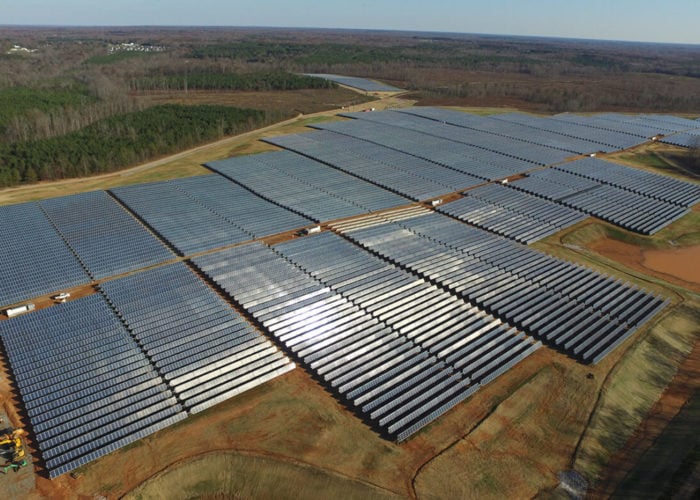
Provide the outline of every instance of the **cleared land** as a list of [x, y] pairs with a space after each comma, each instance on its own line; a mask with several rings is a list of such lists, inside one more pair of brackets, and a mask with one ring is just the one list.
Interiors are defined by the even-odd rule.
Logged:
[[[622, 450], [676, 374], [679, 366], [698, 342], [697, 320], [700, 303], [688, 284], [674, 281], [666, 274], [657, 276], [631, 259], [602, 254], [594, 246], [603, 239], [655, 251], [697, 245], [700, 235], [697, 211], [650, 238], [634, 236], [598, 221], [586, 221], [534, 245], [546, 252], [583, 263], [662, 292], [673, 299], [673, 306], [595, 367], [584, 366], [554, 351], [542, 349], [401, 446], [381, 439], [331, 397], [301, 368], [86, 466], [77, 479], [65, 476], [52, 481], [38, 475], [35, 489], [26, 493], [28, 497], [74, 498], [98, 494], [116, 498], [131, 492], [134, 498], [147, 498], [154, 491], [192, 496], [255, 496], [277, 491], [281, 482], [301, 488], [311, 485], [346, 496], [459, 497], [500, 498], [504, 496], [533, 496], [556, 488], [556, 472], [574, 467], [591, 479], [600, 475], [615, 452]], [[279, 126], [228, 139], [127, 171], [102, 177], [47, 184], [0, 193], [2, 204], [133, 183], [202, 173], [201, 161], [272, 148], [257, 141], [260, 137], [303, 130], [310, 120], [334, 119], [326, 114], [296, 119]], [[12, 423], [21, 425], [24, 418], [16, 413], [8, 384], [1, 387]], [[649, 436], [663, 429], [670, 415], [659, 419]]]

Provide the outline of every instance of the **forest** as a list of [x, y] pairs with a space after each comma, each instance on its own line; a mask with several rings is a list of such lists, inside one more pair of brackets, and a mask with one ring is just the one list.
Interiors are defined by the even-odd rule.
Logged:
[[178, 151], [205, 142], [255, 129], [284, 118], [255, 110], [221, 106], [194, 106], [160, 105], [142, 111], [112, 116], [70, 133], [46, 139], [0, 144], [0, 187], [12, 186], [17, 184], [84, 176], [111, 171], [161, 155]]
[[[267, 102], [265, 93], [304, 91], [307, 101], [317, 92], [318, 100], [310, 109], [328, 109], [358, 102], [327, 92], [350, 92], [303, 73], [332, 73], [378, 79], [407, 90], [403, 96], [424, 105], [504, 107], [539, 113], [612, 111], [672, 113], [700, 117], [700, 46], [474, 35], [319, 29], [146, 27], [132, 28], [54, 28], [6, 27], [0, 36], [0, 185], [5, 186], [116, 169], [248, 127], [301, 112], [291, 98], [287, 107], [279, 95]], [[113, 51], [123, 43], [137, 48], [162, 47], [163, 51]], [[14, 43], [36, 51], [18, 54], [7, 54]], [[192, 104], [225, 104], [231, 109], [199, 109]], [[266, 109], [249, 116], [234, 107], [257, 108]], [[243, 105], [231, 97], [246, 92], [250, 94]], [[200, 101], [187, 100], [195, 91]], [[111, 126], [119, 133], [105, 132]], [[160, 108], [161, 104], [181, 106]]]
[[267, 72], [243, 73], [218, 73], [214, 72], [202, 73], [181, 73], [158, 76], [152, 76], [132, 80], [130, 84], [133, 91], [156, 90], [184, 90], [188, 89], [219, 90], [264, 91], [273, 90], [287, 90], [333, 88], [338, 87], [335, 83], [319, 78], [278, 71], [269, 71]]

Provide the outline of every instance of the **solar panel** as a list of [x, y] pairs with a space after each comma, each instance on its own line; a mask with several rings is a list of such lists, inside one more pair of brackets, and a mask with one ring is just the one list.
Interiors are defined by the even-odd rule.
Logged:
[[182, 255], [188, 255], [252, 239], [251, 235], [214, 212], [205, 205], [180, 190], [171, 182], [159, 182], [157, 183], [136, 185], [112, 189], [112, 193], [127, 206]]
[[665, 202], [688, 208], [700, 201], [700, 186], [696, 184], [638, 169], [627, 167], [607, 161], [591, 158], [587, 158], [557, 166], [558, 169], [645, 196]]
[[585, 219], [585, 215], [569, 208], [511, 189], [499, 184], [490, 184], [485, 186], [473, 189], [464, 193], [465, 197], [438, 207], [438, 211], [452, 216], [481, 228], [526, 244], [532, 243]]
[[[304, 365], [326, 383], [332, 391], [357, 408], [366, 419], [396, 439], [405, 439], [431, 419], [429, 415], [439, 415], [448, 394], [457, 402], [469, 396], [478, 386], [440, 360], [455, 346], [477, 341], [476, 320], [484, 320], [499, 328], [498, 322], [470, 306], [403, 271], [385, 263], [339, 237], [328, 233], [276, 245], [273, 250], [259, 244], [250, 244], [194, 259], [194, 263], [264, 326], [274, 338], [301, 359]], [[415, 394], [419, 387], [427, 390], [408, 401], [406, 394]], [[506, 328], [501, 335], [512, 337]], [[518, 339], [532, 346], [528, 339]]]
[[531, 143], [580, 154], [596, 152], [601, 146], [593, 142], [564, 135], [554, 132], [539, 130], [517, 123], [494, 119], [494, 116], [483, 116], [441, 108], [424, 107], [401, 108], [395, 111], [410, 114], [436, 121], [498, 135], [507, 138], [516, 139]]
[[409, 129], [387, 125], [366, 120], [354, 120], [352, 121], [316, 123], [309, 126], [317, 129], [328, 130], [409, 154], [481, 179], [488, 180], [500, 179], [532, 169], [533, 165], [517, 158], [467, 144], [453, 141]]
[[216, 213], [256, 238], [284, 232], [311, 224], [311, 220], [265, 200], [237, 184], [229, 182], [217, 175], [208, 175], [187, 178], [171, 181], [174, 186], [200, 202]]
[[640, 138], [632, 135], [589, 127], [578, 123], [557, 120], [547, 117], [538, 117], [521, 113], [507, 113], [503, 114], [493, 115], [493, 119], [525, 125], [536, 129], [559, 134], [592, 142], [600, 145], [598, 151], [608, 152], [624, 149], [646, 142]]

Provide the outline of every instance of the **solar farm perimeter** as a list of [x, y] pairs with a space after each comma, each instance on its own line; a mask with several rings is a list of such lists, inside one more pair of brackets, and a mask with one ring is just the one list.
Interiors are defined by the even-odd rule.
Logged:
[[[36, 302], [38, 310], [0, 322], [0, 337], [22, 415], [40, 459], [37, 465], [52, 479], [194, 416], [300, 369], [378, 438], [408, 447], [430, 423], [440, 427], [443, 416], [543, 349], [583, 366], [598, 364], [669, 306], [671, 297], [581, 264], [549, 255], [529, 245], [593, 217], [641, 235], [652, 235], [688, 214], [700, 200], [699, 185], [598, 159], [595, 155], [627, 149], [653, 139], [688, 145], [700, 132], [700, 122], [668, 116], [616, 115], [535, 117], [516, 113], [486, 117], [434, 108], [409, 108], [395, 111], [347, 114], [351, 120], [315, 124], [313, 131], [265, 139], [283, 150], [208, 162], [212, 174], [0, 207], [6, 231], [0, 245], [4, 259], [0, 282], [0, 307]], [[75, 298], [56, 305], [48, 297], [69, 290]]]

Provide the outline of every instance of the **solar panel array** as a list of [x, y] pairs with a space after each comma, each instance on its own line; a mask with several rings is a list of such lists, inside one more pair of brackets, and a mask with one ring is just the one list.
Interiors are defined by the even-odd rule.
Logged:
[[496, 184], [490, 184], [463, 192], [465, 197], [438, 207], [438, 211], [452, 216], [476, 226], [525, 244], [530, 244], [587, 218], [584, 214], [558, 204]]
[[92, 278], [98, 279], [120, 274], [163, 262], [174, 258], [173, 254], [158, 240], [103, 191], [94, 191], [70, 196], [49, 199], [39, 202], [42, 209], [63, 238], [75, 253]]
[[112, 193], [135, 213], [157, 233], [179, 251], [180, 255], [188, 255], [298, 228], [310, 224], [310, 220], [264, 200], [238, 185], [218, 175], [205, 175], [178, 180], [130, 186], [112, 189]]
[[358, 221], [334, 224], [335, 229], [376, 254], [409, 270], [489, 312], [500, 319], [584, 362], [597, 363], [666, 305], [661, 298], [583, 267], [560, 260], [436, 213], [391, 221], [391, 216], [368, 218], [367, 222]]
[[49, 475], [54, 478], [168, 426], [187, 417], [181, 406], [120, 321], [101, 296], [93, 295], [54, 307], [41, 310], [0, 323], [0, 333], [14, 377]]
[[661, 141], [665, 143], [688, 148], [700, 148], [700, 130], [693, 130], [685, 132], [679, 133], [664, 137]]
[[3, 225], [3, 233], [0, 239], [0, 253], [2, 260], [0, 267], [0, 306], [8, 305], [33, 297], [88, 283], [90, 279], [75, 256], [45, 216], [37, 203], [25, 203], [0, 207], [0, 219]]
[[187, 255], [252, 239], [250, 235], [180, 190], [171, 182], [160, 182], [152, 184], [143, 184], [112, 189], [112, 193], [182, 255]]
[[364, 113], [343, 113], [342, 116], [354, 118], [364, 121], [369, 121], [395, 127], [403, 128], [469, 145], [492, 153], [491, 157], [497, 161], [501, 155], [537, 165], [547, 165], [560, 162], [571, 156], [570, 152], [511, 137], [505, 137], [476, 129], [467, 129], [444, 122], [438, 123], [412, 114], [388, 112]]
[[[590, 158], [536, 171], [507, 185], [491, 184], [465, 191], [463, 198], [438, 208], [452, 218], [419, 207], [384, 211], [530, 170], [536, 164], [554, 163], [583, 148], [620, 149], [641, 141], [652, 129], [680, 138], [692, 134], [697, 122], [673, 117], [606, 114], [594, 119], [569, 115], [545, 118], [516, 114], [483, 118], [436, 109], [351, 115], [357, 120], [316, 125], [320, 131], [267, 140], [292, 150], [214, 161], [207, 166], [220, 174], [113, 189], [113, 194], [183, 256], [305, 227], [310, 223], [364, 216], [331, 224], [335, 231], [268, 246], [253, 242], [195, 258], [192, 262], [309, 369], [380, 432], [401, 442], [539, 348], [541, 341], [589, 364], [601, 360], [666, 305], [662, 298], [586, 268], [544, 255], [496, 234], [529, 244], [591, 214], [635, 231], [650, 235], [679, 217], [700, 200], [699, 186]], [[55, 477], [292, 369], [295, 365], [181, 262], [142, 271], [175, 258], [173, 254], [108, 194], [101, 191], [0, 208], [7, 234], [0, 240], [0, 305], [134, 271], [142, 272], [100, 283], [101, 295], [93, 295], [0, 323], [0, 337], [50, 476]]]
[[531, 341], [488, 314], [427, 282], [372, 255], [334, 233], [324, 233], [275, 245], [274, 249], [336, 292], [350, 300], [379, 320], [462, 373], [474, 383], [495, 378], [495, 371], [502, 373], [540, 346]]
[[[656, 135], [674, 133], [698, 127], [693, 121], [682, 118], [665, 115], [627, 115], [616, 113], [600, 113], [593, 117], [596, 121], [601, 120], [610, 121], [620, 125], [631, 126], [633, 131], [636, 126], [647, 127], [639, 132], [646, 137], [652, 137]], [[651, 131], [646, 129], [651, 128]], [[653, 131], [651, 135], [648, 134]]]
[[[501, 328], [498, 323], [483, 315], [473, 318], [469, 324], [447, 324], [431, 333], [430, 326], [419, 321], [415, 324], [401, 323], [397, 315], [407, 310], [406, 295], [422, 289], [424, 295], [437, 292], [427, 283], [366, 255], [359, 249], [342, 248], [342, 241], [335, 240], [355, 264], [346, 270], [348, 260], [328, 254], [322, 274], [328, 282], [317, 280], [268, 247], [255, 243], [196, 258], [194, 263], [258, 321], [283, 345], [301, 359], [307, 368], [352, 406], [379, 431], [400, 441], [405, 439], [471, 395], [479, 386], [419, 343], [432, 344], [434, 352], [446, 357], [457, 348], [460, 334], [463, 348], [471, 340], [473, 349], [486, 346], [475, 338], [488, 330], [494, 339], [507, 335], [508, 345], [521, 344], [524, 349], [514, 348], [514, 356], [527, 354], [538, 346]], [[486, 364], [473, 351], [470, 363], [463, 357], [462, 369], [473, 371], [476, 378], [494, 376], [512, 356], [497, 360], [485, 353]], [[447, 295], [438, 293], [433, 299], [439, 301], [458, 318], [470, 317], [472, 310], [467, 304], [458, 304]], [[314, 239], [309, 243], [278, 246], [277, 250], [300, 257], [305, 249], [313, 250]], [[412, 307], [429, 314], [424, 305], [414, 303]], [[390, 277], [383, 289], [377, 280]], [[436, 343], [441, 335], [443, 344]], [[465, 333], [471, 328], [472, 337]], [[463, 356], [471, 350], [464, 348]]]
[[599, 150], [600, 145], [593, 142], [563, 135], [558, 133], [538, 130], [528, 126], [496, 119], [491, 116], [483, 116], [441, 108], [425, 107], [398, 108], [396, 112], [405, 113], [469, 129], [477, 130], [501, 136], [505, 138], [516, 139], [565, 151], [575, 154], [593, 153]]
[[180, 402], [191, 413], [199, 412], [293, 369], [295, 365], [269, 341], [257, 332], [211, 289], [199, 279], [182, 263], [176, 263], [103, 283], [100, 288]]
[[254, 237], [258, 238], [288, 231], [310, 224], [311, 220], [265, 200], [246, 189], [217, 175], [208, 175], [188, 178], [172, 181], [177, 188], [187, 193], [230, 222], [235, 224]]
[[316, 221], [330, 220], [353, 216], [369, 212], [407, 204], [409, 200], [384, 189], [295, 153], [287, 151], [282, 151], [233, 158], [207, 163], [207, 167], [243, 186], [262, 197]]
[[414, 200], [426, 200], [485, 182], [476, 177], [432, 163], [417, 157], [354, 138], [328, 131], [319, 130], [314, 132], [273, 137], [264, 140], [270, 143], [304, 155]]
[[353, 120], [351, 121], [315, 123], [309, 126], [317, 129], [328, 130], [360, 139], [406, 153], [485, 180], [493, 180], [505, 178], [532, 168], [532, 165], [512, 157], [461, 143], [399, 127], [393, 127], [364, 120]]
[[630, 135], [638, 138], [637, 142], [640, 143], [657, 135], [662, 131], [659, 127], [640, 122], [626, 122], [602, 119], [596, 116], [583, 116], [566, 113], [551, 116], [552, 120], [560, 121], [568, 124], [571, 123], [606, 131]]
[[587, 158], [558, 166], [557, 168], [573, 174], [588, 178], [605, 184], [615, 186], [651, 198], [688, 208], [700, 202], [700, 185], [645, 171], [593, 158]]
[[332, 81], [336, 83], [358, 89], [369, 92], [394, 92], [401, 91], [402, 89], [377, 81], [363, 78], [330, 74], [325, 74], [311, 73], [306, 76], [312, 76]]
[[645, 141], [633, 135], [590, 127], [577, 123], [561, 121], [546, 117], [538, 117], [521, 113], [504, 113], [506, 114], [493, 115], [493, 119], [525, 125], [536, 129], [586, 140], [600, 145], [598, 151], [609, 152], [624, 149], [637, 145]]
[[687, 213], [689, 209], [652, 198], [570, 173], [558, 168], [552, 168], [532, 173], [528, 177], [511, 182], [508, 187], [520, 190], [555, 201], [610, 222], [630, 230], [644, 234], [654, 234]]

